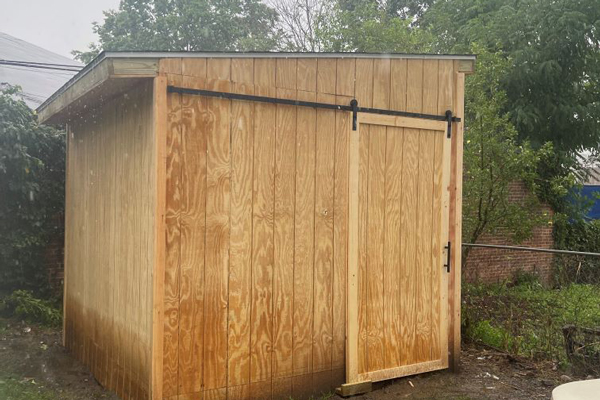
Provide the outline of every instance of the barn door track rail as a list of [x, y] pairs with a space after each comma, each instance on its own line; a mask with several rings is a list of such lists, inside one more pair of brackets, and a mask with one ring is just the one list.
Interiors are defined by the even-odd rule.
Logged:
[[452, 123], [462, 121], [459, 117], [453, 116], [452, 110], [447, 110], [444, 115], [440, 115], [400, 111], [363, 107], [359, 107], [357, 99], [351, 100], [350, 105], [340, 105], [325, 103], [304, 101], [269, 97], [207, 90], [186, 88], [174, 86], [167, 86], [168, 93], [173, 93], [214, 97], [226, 99], [249, 101], [296, 106], [327, 109], [353, 112], [353, 130], [357, 130], [357, 117], [359, 112], [375, 114], [399, 116], [440, 121], [447, 121], [448, 125], [447, 130], [447, 137], [451, 138]]

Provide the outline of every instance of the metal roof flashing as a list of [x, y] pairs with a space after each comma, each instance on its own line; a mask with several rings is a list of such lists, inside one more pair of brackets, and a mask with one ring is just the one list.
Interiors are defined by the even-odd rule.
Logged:
[[[40, 117], [41, 122], [49, 121], [55, 114], [63, 111], [68, 105], [104, 83], [110, 78], [149, 78], [158, 74], [158, 60], [165, 58], [370, 58], [393, 59], [437, 59], [475, 61], [477, 55], [467, 54], [423, 54], [401, 53], [361, 53], [341, 52], [337, 53], [327, 52], [320, 53], [300, 52], [192, 52], [150, 51], [103, 51], [80, 71], [39, 106], [36, 110]], [[67, 93], [68, 91], [73, 92], [74, 87], [78, 82], [88, 80], [80, 93]], [[51, 105], [65, 94], [71, 94], [68, 99], [62, 99], [63, 104], [51, 108]], [[101, 69], [100, 77], [94, 77], [90, 79], [89, 75]]]

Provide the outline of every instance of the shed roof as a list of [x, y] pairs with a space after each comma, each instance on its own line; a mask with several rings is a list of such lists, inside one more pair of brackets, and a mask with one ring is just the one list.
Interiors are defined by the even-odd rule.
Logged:
[[68, 106], [77, 103], [82, 104], [89, 101], [92, 97], [110, 95], [125, 91], [129, 87], [143, 79], [151, 78], [158, 74], [158, 60], [166, 58], [371, 58], [394, 59], [441, 59], [462, 60], [473, 63], [477, 56], [469, 54], [442, 54], [378, 53], [322, 52], [318, 53], [310, 52], [181, 52], [159, 51], [106, 51], [101, 53], [75, 76], [67, 82], [38, 107], [37, 111], [41, 122], [52, 123], [64, 123], [66, 118]]

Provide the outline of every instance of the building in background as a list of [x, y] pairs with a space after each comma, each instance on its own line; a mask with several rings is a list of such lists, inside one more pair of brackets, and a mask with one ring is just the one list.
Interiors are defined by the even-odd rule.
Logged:
[[4, 33], [0, 32], [0, 84], [19, 85], [22, 89], [22, 97], [29, 107], [35, 109], [82, 68], [83, 64]]
[[584, 180], [583, 186], [581, 190], [581, 195], [587, 198], [592, 204], [586, 215], [587, 220], [600, 220], [600, 165], [596, 164], [588, 168], [587, 175]]

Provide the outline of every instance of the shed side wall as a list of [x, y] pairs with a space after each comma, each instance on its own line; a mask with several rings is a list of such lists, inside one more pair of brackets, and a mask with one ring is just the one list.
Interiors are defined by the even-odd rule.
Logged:
[[156, 184], [153, 136], [152, 81], [148, 80], [135, 87], [128, 93], [112, 99], [92, 109], [69, 123], [66, 228], [65, 345], [76, 357], [87, 365], [102, 385], [117, 392], [124, 399], [146, 399], [149, 395], [152, 303], [152, 272], [154, 249], [155, 188]]
[[[348, 196], [347, 164], [348, 138], [339, 132], [346, 121], [343, 113], [300, 108], [291, 112], [279, 105], [273, 115], [263, 114], [260, 107], [233, 103], [225, 111], [231, 120], [249, 122], [224, 127], [231, 140], [217, 136], [202, 137], [202, 126], [220, 120], [212, 109], [220, 100], [170, 94], [167, 160], [167, 257], [165, 269], [164, 398], [174, 399], [178, 396], [206, 396], [213, 398], [299, 398], [331, 389], [343, 382], [345, 359]], [[363, 106], [415, 112], [433, 112], [407, 98], [407, 70], [421, 74], [424, 85], [410, 97], [429, 98], [436, 96], [437, 113], [454, 110], [458, 65], [452, 60], [426, 60], [400, 59], [273, 59], [257, 58], [231, 59], [173, 58], [160, 61], [159, 68], [170, 85], [348, 105], [353, 97]], [[360, 274], [367, 274], [364, 238], [361, 239]], [[220, 259], [208, 251], [216, 248], [229, 258]], [[366, 310], [360, 309], [358, 323], [367, 323]], [[365, 351], [367, 338], [359, 338], [359, 351]], [[218, 208], [220, 200], [232, 210]], [[224, 230], [210, 232], [210, 224]], [[207, 166], [218, 174], [207, 176]], [[269, 202], [262, 197], [270, 187]], [[249, 141], [235, 140], [237, 134]], [[260, 259], [261, 253], [270, 260]]]

